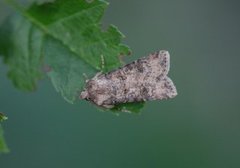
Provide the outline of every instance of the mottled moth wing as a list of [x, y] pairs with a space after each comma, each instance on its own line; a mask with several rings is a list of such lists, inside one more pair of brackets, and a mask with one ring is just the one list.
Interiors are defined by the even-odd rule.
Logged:
[[138, 102], [150, 100], [158, 100], [176, 97], [177, 93], [176, 89], [171, 79], [167, 76], [170, 66], [170, 54], [166, 51], [163, 50], [158, 52], [153, 53], [148, 56], [137, 60], [118, 69], [105, 74], [97, 75], [87, 83], [86, 88], [81, 94], [81, 98], [89, 100], [98, 105], [103, 107], [110, 108], [117, 104], [125, 103], [130, 102]]

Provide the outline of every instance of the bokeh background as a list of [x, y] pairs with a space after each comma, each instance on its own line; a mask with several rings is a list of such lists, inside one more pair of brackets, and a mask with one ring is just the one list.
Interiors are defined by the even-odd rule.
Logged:
[[[68, 103], [56, 92], [48, 79], [41, 81], [37, 91], [30, 93], [26, 93], [16, 90], [6, 76], [7, 68], [1, 61], [0, 66], [0, 111], [5, 113], [10, 118], [3, 125], [7, 142], [12, 152], [0, 156], [0, 168], [67, 168], [157, 168], [161, 167], [168, 168], [240, 168], [240, 162], [240, 74], [240, 12], [239, 8], [240, 2], [236, 0], [180, 0], [130, 0], [110, 0], [110, 5], [103, 19], [103, 25], [114, 24], [128, 37], [123, 41], [133, 49], [132, 57], [127, 58], [126, 62], [136, 59], [149, 53], [161, 49], [169, 50], [171, 57], [171, 69], [169, 75], [173, 80], [177, 87], [179, 95], [173, 99], [165, 101], [155, 101], [147, 103], [141, 114], [122, 114], [118, 116], [111, 113], [98, 111], [95, 107], [84, 101], [80, 101], [73, 105]], [[0, 21], [10, 12], [8, 8], [0, 1]]]

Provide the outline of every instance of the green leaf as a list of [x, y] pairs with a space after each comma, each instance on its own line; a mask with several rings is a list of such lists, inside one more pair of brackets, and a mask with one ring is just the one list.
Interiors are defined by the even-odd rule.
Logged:
[[0, 122], [1, 122], [8, 119], [9, 118], [2, 113], [0, 113]]
[[141, 110], [144, 106], [145, 102], [141, 102], [137, 103], [128, 103], [120, 104], [116, 106], [112, 109], [110, 109], [114, 112], [123, 112], [136, 113], [136, 114], [140, 113]]
[[3, 131], [0, 123], [0, 153], [5, 153], [9, 152], [9, 150], [5, 142], [4, 136], [3, 135]]
[[130, 51], [130, 49], [124, 45], [120, 43], [122, 38], [124, 37], [116, 27], [111, 25], [106, 31], [101, 30], [100, 20], [104, 13], [104, 11], [108, 5], [108, 3], [104, 1], [99, 0], [95, 0], [91, 2], [84, 0], [59, 0], [52, 3], [48, 3], [41, 5], [34, 4], [25, 12], [26, 16], [32, 20], [43, 29], [46, 33], [55, 38], [61, 41], [65, 46], [79, 57], [95, 68], [101, 71], [102, 63], [101, 57], [105, 58], [104, 59], [105, 71], [108, 71], [121, 65], [121, 63], [119, 59], [119, 55], [127, 55]]
[[77, 55], [72, 52], [66, 48], [63, 44], [56, 40], [50, 37], [46, 38], [44, 50], [45, 60], [46, 66], [48, 66], [49, 72], [48, 70], [48, 75], [51, 79], [53, 84], [57, 91], [61, 93], [61, 94], [68, 102], [73, 103], [76, 98], [76, 97], [80, 95], [80, 91], [82, 90], [87, 76], [85, 76], [86, 74], [89, 76], [93, 76], [93, 75], [98, 72], [88, 64], [81, 59], [78, 58]]
[[[5, 142], [4, 135], [3, 134], [3, 130], [1, 126], [1, 123], [0, 126], [0, 153], [5, 153], [9, 152], [9, 150]], [[1, 122], [8, 119], [8, 117], [7, 117], [2, 113], [0, 113], [0, 122]]]
[[42, 76], [42, 72], [40, 71], [41, 59], [42, 33], [33, 25], [29, 21], [22, 17], [18, 15], [14, 15], [14, 16], [7, 20], [2, 26], [0, 32], [0, 54], [4, 55], [4, 62], [9, 66], [8, 76], [13, 82], [16, 87], [23, 90], [35, 90], [37, 82]]
[[[4, 55], [5, 62], [9, 65], [9, 76], [17, 88], [24, 90], [33, 90], [36, 86], [36, 81], [42, 77], [42, 68], [46, 71], [56, 89], [68, 102], [73, 103], [76, 99], [84, 86], [86, 78], [91, 78], [100, 70], [106, 72], [121, 66], [121, 62], [119, 58], [120, 55], [126, 55], [130, 53], [130, 49], [120, 42], [124, 36], [115, 26], [111, 25], [103, 32], [100, 22], [108, 3], [102, 0], [94, 0], [90, 1], [84, 0], [57, 0], [57, 1], [45, 3], [40, 5], [34, 4], [27, 9], [25, 9], [15, 2], [10, 4], [19, 11], [21, 15], [17, 14], [9, 19], [0, 29], [0, 54]], [[143, 106], [141, 104], [132, 106], [130, 105], [121, 105], [115, 109], [134, 110]], [[104, 62], [104, 68], [102, 68]]]

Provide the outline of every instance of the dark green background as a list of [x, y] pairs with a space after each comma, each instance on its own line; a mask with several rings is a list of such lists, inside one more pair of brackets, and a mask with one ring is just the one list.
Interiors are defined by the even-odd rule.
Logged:
[[[129, 168], [240, 168], [240, 162], [240, 79], [239, 75], [240, 69], [240, 3], [236, 0], [148, 0], [110, 0], [110, 5], [103, 19], [105, 25], [113, 23], [128, 37], [123, 41], [133, 49], [133, 56], [125, 60], [128, 62], [151, 52], [161, 49], [168, 49], [171, 55], [171, 65], [170, 76], [176, 85], [179, 94], [176, 98], [166, 101], [156, 101], [147, 103], [144, 109], [140, 115], [130, 114], [122, 114], [118, 116], [111, 113], [101, 112], [87, 102], [82, 101], [73, 105], [68, 103], [56, 92], [48, 79], [41, 81], [37, 91], [30, 93], [26, 93], [16, 90], [6, 76], [7, 68], [2, 62], [0, 66], [0, 111], [5, 113], [10, 119], [2, 125], [4, 126], [6, 138], [12, 153], [0, 156], [0, 168], [7, 168]], [[0, 16], [2, 20], [8, 10], [0, 1]]]

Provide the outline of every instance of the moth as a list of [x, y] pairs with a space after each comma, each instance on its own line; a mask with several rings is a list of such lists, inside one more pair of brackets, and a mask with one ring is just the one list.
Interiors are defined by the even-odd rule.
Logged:
[[170, 67], [170, 55], [168, 51], [162, 50], [157, 52], [149, 54], [147, 57], [144, 57], [137, 60], [124, 66], [110, 72], [103, 74], [97, 74], [91, 79], [87, 81], [85, 88], [80, 95], [80, 99], [84, 99], [93, 103], [101, 107], [108, 108], [112, 108], [116, 105], [124, 103], [135, 102], [149, 101], [154, 100], [159, 100], [173, 98], [177, 95], [177, 91], [175, 86], [172, 81], [167, 75], [169, 71]]

